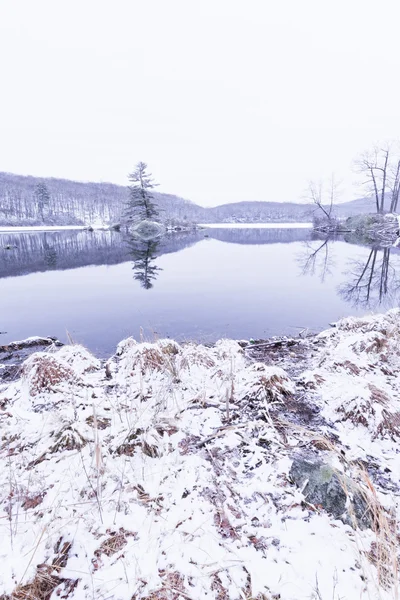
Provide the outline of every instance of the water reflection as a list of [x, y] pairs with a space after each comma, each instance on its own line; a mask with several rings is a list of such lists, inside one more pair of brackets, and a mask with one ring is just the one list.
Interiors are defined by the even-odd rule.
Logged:
[[394, 258], [394, 248], [372, 248], [369, 253], [367, 259], [363, 261], [357, 260], [350, 261], [351, 266], [346, 275], [348, 279], [344, 284], [339, 287], [339, 293], [344, 300], [351, 302], [353, 306], [359, 306], [365, 308], [373, 308], [385, 304], [393, 304], [400, 288], [400, 277], [393, 264]]
[[398, 305], [400, 293], [400, 248], [380, 248], [357, 245], [356, 240], [332, 239], [314, 235], [311, 230], [210, 230], [166, 235], [159, 241], [140, 241], [116, 232], [104, 231], [36, 232], [21, 234], [0, 234], [0, 330], [9, 332], [1, 337], [2, 343], [35, 335], [54, 335], [65, 341], [65, 328], [77, 339], [102, 356], [113, 354], [117, 342], [130, 335], [137, 337], [143, 329], [150, 340], [156, 331], [159, 336], [212, 341], [224, 337], [239, 339], [296, 334], [299, 327], [319, 331], [347, 314], [360, 315], [380, 304], [387, 308]]
[[329, 245], [329, 237], [320, 243], [315, 249], [310, 242], [306, 242], [304, 246], [304, 255], [301, 256], [299, 260], [301, 265], [303, 275], [313, 275], [318, 274], [321, 282], [324, 282], [327, 276], [332, 274], [332, 269], [334, 265]]
[[43, 235], [43, 249], [44, 259], [47, 266], [51, 269], [55, 269], [57, 266], [57, 252], [52, 242], [48, 240], [49, 236], [46, 232]]
[[157, 257], [157, 250], [160, 244], [159, 240], [152, 240], [144, 241], [134, 237], [126, 239], [127, 246], [129, 249], [129, 255], [133, 258], [134, 264], [133, 263], [134, 279], [138, 281], [143, 289], [151, 289], [153, 286], [158, 274], [162, 269], [155, 264], [155, 261]]
[[[395, 247], [383, 247], [375, 246], [368, 249], [368, 253], [362, 258], [349, 258], [346, 269], [343, 273], [344, 280], [337, 288], [338, 295], [345, 301], [355, 307], [366, 309], [374, 309], [380, 306], [393, 306], [400, 291], [399, 252]], [[332, 275], [332, 269], [334, 262], [332, 250], [336, 240], [331, 237], [324, 240], [320, 240], [316, 246], [308, 242], [304, 243], [304, 252], [299, 258], [302, 275], [318, 276], [321, 282], [324, 282], [327, 276]]]

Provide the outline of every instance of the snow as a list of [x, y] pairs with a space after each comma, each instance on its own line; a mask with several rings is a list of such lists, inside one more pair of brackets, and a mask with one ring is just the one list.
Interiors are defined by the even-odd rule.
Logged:
[[287, 223], [277, 222], [272, 223], [211, 223], [199, 224], [198, 227], [211, 228], [216, 228], [220, 229], [222, 228], [233, 229], [237, 228], [238, 229], [279, 229], [283, 228], [292, 229], [313, 228], [313, 223], [305, 223], [304, 222], [296, 223], [291, 222]]
[[[76, 226], [70, 225], [72, 226], [0, 226], [0, 233], [17, 233], [26, 232], [45, 231], [43, 232], [50, 231], [75, 230], [83, 230], [88, 227], [88, 225]], [[103, 225], [92, 225], [92, 229], [108, 229], [108, 227]]]
[[[356, 529], [328, 515], [321, 507], [306, 504], [303, 493], [290, 482], [289, 473], [294, 454], [309, 448], [352, 479], [379, 505], [383, 524], [386, 512], [395, 524], [399, 514], [400, 429], [396, 432], [396, 415], [400, 413], [400, 310], [393, 310], [386, 314], [339, 321], [335, 328], [301, 343], [309, 345], [309, 359], [301, 373], [293, 376], [293, 352], [278, 365], [249, 361], [239, 343], [223, 339], [213, 347], [162, 340], [152, 344], [126, 339], [105, 365], [78, 344], [33, 354], [24, 362], [19, 380], [0, 385], [0, 537], [0, 594], [10, 594], [35, 581], [43, 573], [56, 577], [51, 600], [62, 597], [72, 600], [100, 599], [137, 600], [181, 599], [214, 600], [253, 598], [292, 600], [362, 598], [386, 600], [396, 597], [396, 583], [382, 576], [396, 563], [397, 546], [389, 558], [382, 552], [379, 572], [371, 557], [375, 548], [388, 547], [389, 533], [382, 542], [378, 531]], [[313, 403], [320, 413], [310, 427], [300, 419], [302, 402]], [[360, 460], [375, 464], [375, 480], [364, 480]], [[53, 567], [64, 543], [69, 548], [61, 567]]]

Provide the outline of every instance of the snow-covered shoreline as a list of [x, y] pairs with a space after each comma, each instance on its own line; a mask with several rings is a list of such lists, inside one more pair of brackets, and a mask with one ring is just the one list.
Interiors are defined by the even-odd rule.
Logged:
[[199, 227], [206, 228], [239, 229], [304, 229], [302, 228], [309, 229], [313, 227], [313, 223], [297, 222], [271, 222], [267, 223], [212, 223], [198, 224]]
[[[278, 229], [282, 228], [293, 229], [312, 228], [312, 223], [283, 223], [278, 222], [274, 223], [226, 223], [204, 224], [199, 224], [195, 227], [208, 228], [228, 228], [261, 229], [265, 228], [274, 229]], [[84, 230], [88, 229], [89, 225], [72, 225], [68, 226], [0, 226], [0, 233], [17, 233], [43, 231], [41, 232], [52, 231]], [[94, 230], [107, 230], [111, 228], [106, 225], [91, 225], [90, 227]], [[191, 231], [194, 226], [189, 226], [186, 231]], [[174, 231], [174, 228], [167, 228], [168, 231]]]
[[[272, 599], [290, 600], [395, 599], [398, 592], [398, 544], [400, 452], [400, 309], [383, 315], [342, 319], [335, 327], [309, 339], [255, 348], [242, 346], [231, 340], [222, 340], [212, 347], [161, 340], [154, 344], [138, 343], [130, 337], [119, 344], [115, 355], [103, 363], [81, 346], [66, 346], [35, 353], [26, 360], [17, 379], [0, 385], [0, 481], [1, 485], [0, 522], [0, 593], [3, 599], [44, 598], [139, 600]], [[310, 473], [304, 480], [302, 466]]]
[[[14, 233], [33, 232], [40, 231], [38, 232], [54, 231], [83, 230], [88, 229], [89, 226], [85, 225], [72, 225], [68, 226], [0, 226], [0, 233]], [[99, 225], [95, 225], [90, 227], [95, 230], [102, 230], [109, 229], [109, 226]]]

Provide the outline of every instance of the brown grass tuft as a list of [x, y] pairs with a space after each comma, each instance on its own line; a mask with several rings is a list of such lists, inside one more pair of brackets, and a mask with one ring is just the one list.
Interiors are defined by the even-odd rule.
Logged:
[[373, 385], [374, 384], [369, 383], [368, 386], [369, 391], [370, 389], [371, 395], [371, 399], [373, 402], [377, 402], [379, 404], [386, 405], [384, 404], [390, 403], [390, 397], [382, 390]]
[[24, 377], [28, 382], [30, 395], [35, 396], [44, 391], [56, 392], [56, 386], [63, 382], [72, 382], [77, 380], [76, 375], [73, 370], [69, 366], [62, 363], [54, 356], [50, 355], [42, 355], [38, 354], [31, 357], [25, 364], [22, 372]]
[[[96, 416], [96, 425], [97, 429], [102, 430], [106, 429], [107, 428], [111, 425], [111, 419], [106, 417], [102, 417]], [[95, 426], [94, 422], [95, 420], [94, 415], [90, 415], [86, 420], [86, 423], [90, 426], [94, 428]]]
[[[182, 600], [182, 598], [190, 600], [194, 600], [194, 598], [185, 592], [184, 583], [184, 579], [182, 575], [176, 571], [168, 572], [160, 569], [159, 574], [162, 580], [162, 586], [158, 589], [154, 591], [149, 595], [140, 599], [143, 600]], [[137, 596], [133, 596], [131, 600], [137, 600]]]
[[387, 433], [394, 442], [400, 437], [400, 412], [392, 413], [383, 408], [382, 413], [382, 419], [380, 423], [377, 428], [376, 435], [375, 433], [374, 438], [379, 437], [384, 437]]
[[[38, 564], [36, 575], [30, 583], [23, 585], [19, 584], [8, 598], [10, 600], [49, 600], [56, 588], [60, 588], [55, 594], [61, 598], [67, 598], [71, 594], [78, 584], [79, 579], [67, 579], [59, 577], [59, 573], [67, 563], [71, 546], [70, 542], [64, 542], [60, 537], [54, 549], [56, 555], [51, 564]], [[8, 596], [3, 596], [4, 600]]]
[[360, 373], [360, 368], [349, 360], [347, 360], [343, 362], [336, 362], [332, 365], [336, 368], [342, 368], [354, 375], [359, 375]]
[[126, 531], [122, 528], [117, 531], [112, 531], [108, 530], [109, 537], [103, 541], [97, 550], [95, 550], [94, 554], [98, 559], [103, 554], [109, 557], [115, 554], [121, 550], [126, 546], [127, 542], [127, 537], [134, 536], [134, 534]]

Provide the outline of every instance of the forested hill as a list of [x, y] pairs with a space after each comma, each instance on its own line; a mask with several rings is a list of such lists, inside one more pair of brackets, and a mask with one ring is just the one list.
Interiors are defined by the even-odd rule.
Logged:
[[[35, 224], [40, 223], [62, 225], [105, 223], [115, 223], [120, 221], [128, 194], [127, 187], [108, 183], [87, 183], [55, 178], [39, 178], [0, 172], [0, 225]], [[285, 221], [302, 222], [311, 220], [316, 207], [310, 204], [267, 202], [246, 202], [232, 203], [210, 208], [206, 208], [174, 195], [155, 192], [154, 195], [157, 203], [162, 210], [162, 219], [167, 220], [190, 221], [199, 223], [224, 222], [280, 222]], [[373, 203], [368, 198], [337, 205], [337, 215], [343, 217], [373, 211]], [[38, 190], [38, 184], [44, 184], [48, 192], [48, 200], [41, 206]]]

